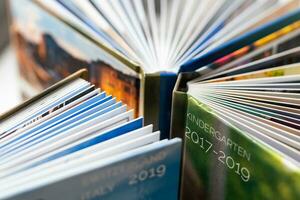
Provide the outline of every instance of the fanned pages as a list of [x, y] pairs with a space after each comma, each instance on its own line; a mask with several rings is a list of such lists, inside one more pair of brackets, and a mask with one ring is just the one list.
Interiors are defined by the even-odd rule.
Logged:
[[151, 73], [161, 71], [178, 72], [181, 66], [190, 61], [198, 58], [210, 51], [242, 34], [260, 25], [263, 21], [272, 20], [275, 12], [283, 13], [287, 11], [282, 9], [290, 4], [295, 3], [291, 0], [231, 0], [209, 1], [191, 0], [187, 2], [183, 0], [166, 0], [162, 1], [154, 0], [140, 0], [124, 1], [120, 0], [110, 1], [92, 0], [88, 1], [72, 0], [35, 0], [40, 4], [71, 25], [76, 27], [81, 31], [128, 59], [142, 67], [146, 73]]

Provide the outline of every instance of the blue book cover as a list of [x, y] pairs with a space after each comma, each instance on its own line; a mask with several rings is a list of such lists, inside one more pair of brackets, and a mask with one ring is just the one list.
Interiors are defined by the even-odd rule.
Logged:
[[25, 200], [41, 199], [48, 200], [52, 199], [63, 200], [70, 200], [83, 199], [87, 200], [102, 199], [108, 200], [117, 199], [131, 200], [132, 199], [156, 199], [178, 199], [180, 162], [181, 146], [181, 139], [173, 139], [171, 140], [154, 143], [113, 157], [96, 163], [83, 169], [79, 174], [75, 174], [62, 180], [53, 180], [46, 183], [29, 188], [29, 191], [22, 191], [18, 194], [10, 194], [4, 199]]

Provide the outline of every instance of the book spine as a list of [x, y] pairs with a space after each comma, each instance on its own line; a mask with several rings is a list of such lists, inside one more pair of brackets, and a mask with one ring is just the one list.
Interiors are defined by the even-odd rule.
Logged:
[[158, 119], [159, 107], [160, 95], [159, 91], [160, 85], [160, 78], [158, 73], [154, 74], [146, 74], [145, 77], [145, 81], [144, 88], [145, 86], [144, 97], [144, 116], [145, 120], [144, 121], [145, 125], [153, 124], [153, 128], [155, 131], [160, 129], [159, 128], [159, 123]]
[[178, 137], [184, 139], [185, 127], [186, 118], [187, 104], [187, 94], [184, 92], [178, 91], [174, 91], [173, 94], [172, 105], [171, 124], [170, 134], [171, 138], [175, 138]]
[[161, 131], [162, 135], [161, 134], [161, 139], [170, 138], [170, 128], [171, 118], [172, 98], [172, 93], [176, 82], [177, 76], [176, 74], [166, 73], [161, 73], [160, 78], [160, 93], [159, 114], [159, 130]]
[[144, 109], [145, 125], [152, 124], [154, 125], [154, 130], [161, 130], [161, 139], [165, 139], [170, 137], [170, 126], [171, 110], [172, 94], [174, 86], [176, 81], [177, 75], [172, 73], [157, 73], [153, 74], [146, 74], [145, 79], [145, 88], [144, 105]]
[[171, 116], [171, 120], [170, 137], [173, 138], [178, 137], [184, 139], [185, 127], [186, 118], [187, 106], [188, 103], [187, 98], [187, 89], [188, 91], [187, 84], [188, 82], [201, 76], [200, 75], [200, 74], [196, 72], [189, 72], [187, 73], [180, 73], [177, 78], [175, 86], [173, 90], [172, 103]]

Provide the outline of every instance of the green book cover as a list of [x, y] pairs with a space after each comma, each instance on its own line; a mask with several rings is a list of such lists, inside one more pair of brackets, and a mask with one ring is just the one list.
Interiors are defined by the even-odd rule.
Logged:
[[244, 132], [225, 121], [206, 105], [189, 95], [188, 96], [187, 117], [186, 122], [184, 166], [183, 173], [183, 186], [182, 195], [183, 199], [245, 199], [300, 199], [300, 172], [299, 167], [259, 141], [249, 136]]

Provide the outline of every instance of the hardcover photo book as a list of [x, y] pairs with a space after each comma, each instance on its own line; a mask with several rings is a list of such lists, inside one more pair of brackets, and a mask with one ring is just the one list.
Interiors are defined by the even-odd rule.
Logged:
[[9, 0], [11, 41], [15, 51], [19, 67], [22, 96], [26, 102], [0, 117], [0, 186], [0, 199], [171, 199], [194, 200], [226, 200], [253, 199], [272, 200], [276, 199], [291, 200], [300, 200], [300, 0], [78, 0]]
[[[187, 83], [186, 101], [185, 148], [182, 196], [186, 199], [218, 199], [219, 195], [226, 199], [300, 199], [300, 193], [300, 122], [300, 66], [299, 59], [300, 47], [285, 52], [228, 70], [208, 76], [200, 76]], [[298, 64], [288, 61], [284, 64], [278, 61], [297, 53]]]
[[177, 138], [160, 140], [160, 131], [153, 131], [153, 125], [143, 126], [143, 117], [134, 118], [134, 112], [127, 109], [127, 106], [85, 80], [87, 73], [84, 69], [70, 76], [12, 110], [1, 116], [0, 164], [0, 199], [23, 200], [41, 199], [46, 200], [60, 199], [64, 200], [87, 199], [178, 199], [179, 177], [181, 157], [181, 140]]

